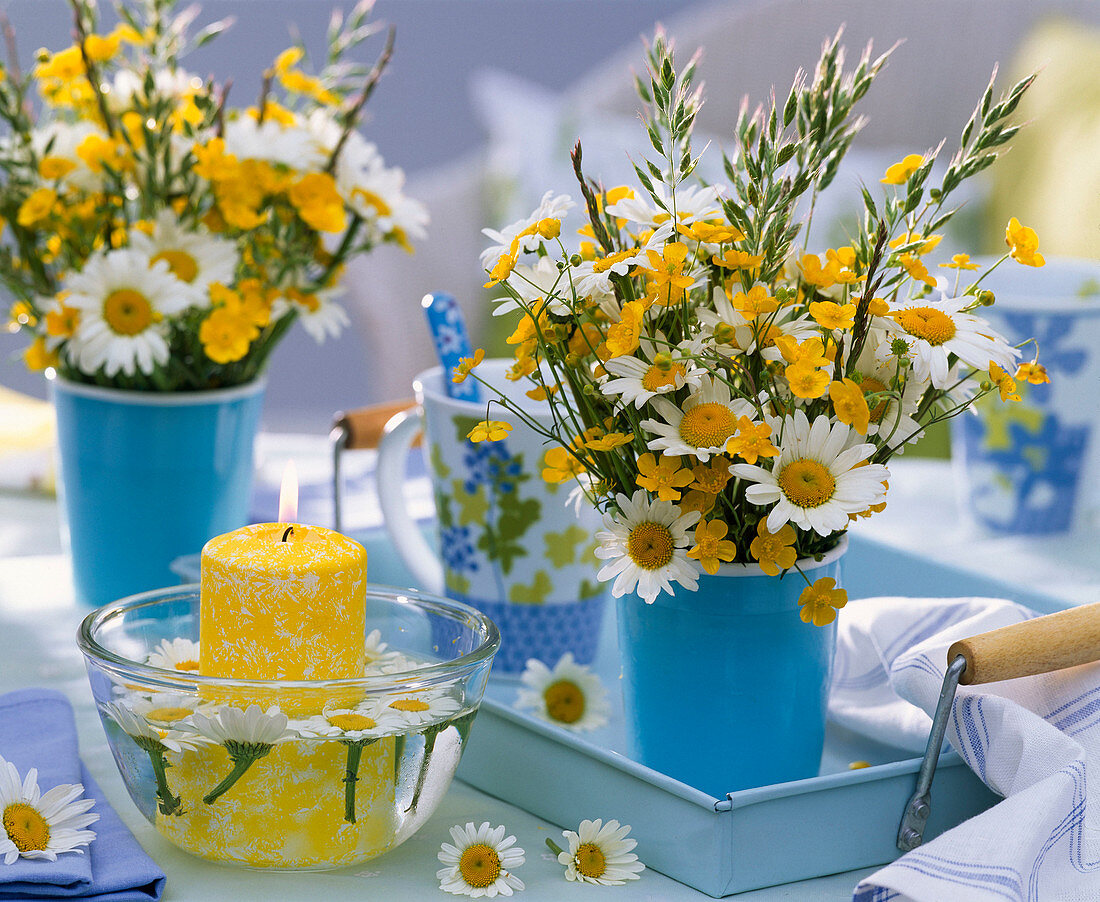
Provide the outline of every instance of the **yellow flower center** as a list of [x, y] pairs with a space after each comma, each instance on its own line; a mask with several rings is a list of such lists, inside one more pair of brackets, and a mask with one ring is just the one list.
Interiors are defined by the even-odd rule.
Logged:
[[551, 719], [564, 723], [573, 724], [581, 719], [585, 710], [585, 695], [577, 684], [569, 680], [559, 680], [546, 688], [543, 694], [547, 707], [547, 713]]
[[187, 660], [176, 663], [175, 668], [180, 671], [199, 671], [199, 662], [192, 659]]
[[788, 501], [802, 508], [815, 508], [827, 502], [835, 492], [836, 484], [835, 479], [827, 467], [813, 459], [802, 458], [793, 461], [785, 465], [779, 475], [777, 481]]
[[939, 346], [950, 340], [955, 336], [957, 329], [952, 319], [941, 311], [931, 307], [914, 307], [897, 312], [897, 320], [907, 332], [926, 341], [933, 346]]
[[737, 424], [733, 413], [723, 404], [716, 402], [710, 402], [697, 405], [684, 413], [679, 429], [680, 436], [689, 446], [697, 448], [706, 448], [723, 446], [728, 438], [736, 432]]
[[339, 729], [346, 731], [351, 731], [371, 729], [375, 728], [377, 725], [373, 719], [362, 715], [354, 714], [338, 714], [327, 718], [329, 723]]
[[501, 874], [501, 865], [498, 853], [491, 847], [483, 843], [477, 843], [468, 847], [462, 854], [459, 861], [459, 870], [465, 882], [471, 887], [482, 888], [492, 885]]
[[193, 712], [189, 709], [181, 707], [162, 707], [150, 710], [145, 716], [149, 720], [164, 723], [172, 723], [183, 719]]
[[32, 806], [22, 803], [13, 803], [4, 808], [2, 819], [3, 825], [8, 837], [20, 852], [45, 850], [48, 846], [50, 838], [50, 828], [44, 817]]
[[685, 373], [683, 365], [675, 362], [667, 369], [663, 370], [656, 364], [651, 365], [641, 380], [641, 385], [645, 390], [656, 392], [663, 388], [674, 387], [678, 376], [682, 377]]
[[198, 265], [194, 257], [185, 251], [177, 250], [162, 250], [151, 258], [151, 264], [162, 260], [166, 262], [174, 275], [183, 282], [192, 283], [198, 274]]
[[124, 335], [136, 335], [146, 330], [151, 324], [160, 318], [146, 297], [139, 292], [131, 289], [117, 289], [109, 294], [104, 302], [103, 309], [103, 318], [114, 333]]
[[595, 879], [600, 878], [607, 870], [606, 858], [601, 848], [596, 843], [588, 842], [580, 845], [574, 856], [575, 867], [583, 876]]
[[655, 570], [665, 566], [671, 562], [673, 556], [674, 544], [670, 530], [662, 524], [650, 522], [644, 522], [635, 526], [630, 532], [627, 543], [627, 553], [636, 565], [646, 570]]
[[[882, 382], [876, 378], [864, 376], [860, 384], [860, 388], [865, 395], [886, 391], [888, 387]], [[888, 400], [884, 399], [878, 402], [870, 411], [870, 422], [879, 423], [884, 415], [888, 405]]]
[[398, 699], [391, 703], [389, 707], [396, 710], [406, 712], [423, 712], [429, 710], [430, 705], [419, 699]]

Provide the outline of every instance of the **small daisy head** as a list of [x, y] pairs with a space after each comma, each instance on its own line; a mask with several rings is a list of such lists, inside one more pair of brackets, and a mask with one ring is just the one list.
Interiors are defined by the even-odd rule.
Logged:
[[444, 692], [429, 690], [415, 690], [383, 699], [382, 705], [397, 715], [404, 726], [417, 726], [453, 718], [461, 710], [459, 700]]
[[631, 828], [627, 826], [621, 826], [617, 820], [609, 820], [605, 825], [601, 819], [581, 821], [578, 831], [562, 831], [569, 848], [558, 853], [558, 862], [566, 866], [565, 876], [567, 880], [603, 885], [623, 885], [626, 881], [638, 879], [645, 866], [631, 850], [637, 845], [636, 840], [626, 838]]
[[511, 872], [525, 862], [525, 852], [516, 845], [516, 837], [512, 835], [505, 836], [505, 826], [490, 827], [489, 822], [484, 822], [476, 829], [471, 821], [463, 827], [455, 825], [449, 830], [454, 844], [443, 842], [437, 858], [446, 866], [437, 871], [441, 890], [452, 894], [491, 898], [498, 895], [511, 896], [515, 890], [524, 890], [524, 883]]
[[149, 666], [189, 673], [197, 673], [200, 665], [200, 650], [199, 643], [182, 637], [178, 637], [170, 640], [162, 640], [148, 656], [145, 663]]
[[585, 731], [597, 729], [607, 724], [610, 711], [607, 691], [597, 676], [588, 668], [575, 662], [572, 653], [566, 653], [552, 669], [536, 659], [529, 659], [521, 679], [524, 688], [520, 689], [516, 703], [517, 707], [531, 709], [537, 716], [570, 730]]
[[5, 865], [14, 863], [19, 857], [55, 861], [58, 855], [72, 851], [81, 852], [95, 837], [95, 833], [85, 828], [99, 819], [99, 815], [87, 813], [94, 805], [94, 799], [81, 799], [85, 788], [80, 784], [61, 784], [42, 793], [37, 782], [37, 769], [31, 768], [22, 780], [14, 764], [0, 757], [0, 854]]

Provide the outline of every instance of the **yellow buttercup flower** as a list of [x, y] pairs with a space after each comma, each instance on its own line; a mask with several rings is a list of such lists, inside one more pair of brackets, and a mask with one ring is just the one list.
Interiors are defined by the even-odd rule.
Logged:
[[938, 264], [942, 268], [947, 268], [961, 270], [968, 270], [972, 271], [980, 268], [979, 264], [972, 263], [970, 259], [970, 255], [965, 253], [953, 254], [951, 261], [948, 263]]
[[1040, 365], [1036, 360], [1028, 363], [1023, 363], [1019, 365], [1013, 378], [1020, 380], [1026, 380], [1028, 383], [1037, 385], [1051, 382], [1044, 366]]
[[822, 577], [804, 589], [799, 598], [801, 621], [818, 626], [826, 626], [835, 620], [837, 610], [845, 606], [847, 599], [846, 590], [837, 588], [835, 579], [831, 577]]
[[591, 450], [606, 452], [631, 442], [634, 437], [632, 433], [609, 432], [602, 435], [588, 439], [585, 443], [585, 447]]
[[39, 163], [39, 175], [44, 179], [52, 181], [62, 178], [74, 170], [77, 164], [73, 161], [67, 158], [59, 156], [50, 155], [42, 158]]
[[659, 462], [651, 451], [637, 458], [637, 469], [636, 484], [665, 501], [679, 501], [681, 497], [681, 490], [693, 482], [694, 477], [691, 471], [680, 466], [681, 460], [680, 456], [662, 455]]
[[688, 558], [699, 560], [704, 570], [710, 574], [716, 573], [721, 563], [733, 561], [737, 552], [735, 543], [725, 539], [729, 527], [723, 520], [700, 520], [696, 527], [695, 536], [695, 544], [687, 553]]
[[761, 315], [766, 315], [775, 311], [779, 305], [777, 300], [768, 294], [767, 288], [763, 285], [756, 284], [747, 292], [739, 291], [732, 297], [732, 306], [747, 320], [752, 320]]
[[772, 430], [770, 425], [765, 422], [754, 424], [748, 416], [741, 416], [738, 422], [738, 432], [727, 441], [726, 448], [727, 453], [739, 456], [749, 464], [756, 464], [759, 457], [772, 457], [779, 454], [779, 450], [770, 440]]
[[92, 132], [77, 147], [75, 151], [89, 169], [96, 174], [107, 169], [122, 171], [132, 168], [134, 160], [124, 142], [115, 140]]
[[23, 201], [18, 211], [16, 220], [19, 225], [28, 228], [38, 225], [50, 216], [57, 200], [57, 193], [51, 189], [43, 187], [37, 189]]
[[558, 484], [573, 480], [587, 469], [574, 453], [560, 445], [554, 446], [547, 450], [543, 457], [542, 479], [546, 482], [552, 484]]
[[347, 216], [344, 202], [337, 190], [333, 177], [326, 173], [312, 172], [305, 175], [289, 189], [288, 198], [298, 211], [303, 221], [316, 230], [327, 232], [341, 232], [347, 227]]
[[1010, 256], [1021, 264], [1036, 267], [1042, 267], [1045, 263], [1045, 258], [1038, 251], [1039, 238], [1033, 229], [1023, 226], [1016, 217], [1012, 217], [1006, 227], [1005, 240], [1010, 250]]
[[720, 244], [732, 241], [739, 241], [744, 239], [745, 235], [734, 226], [723, 223], [713, 223], [701, 220], [690, 225], [678, 224], [677, 233], [696, 241], [711, 244]]
[[1015, 380], [1004, 370], [994, 362], [990, 362], [989, 369], [989, 375], [994, 385], [998, 390], [1001, 401], [1020, 401], [1021, 397], [1016, 391], [1017, 386]]
[[490, 441], [497, 441], [505, 439], [513, 428], [511, 424], [502, 421], [488, 420], [480, 421], [468, 434], [468, 438], [473, 442]]
[[799, 398], [810, 399], [821, 397], [824, 393], [830, 381], [829, 373], [822, 369], [818, 369], [809, 364], [800, 362], [786, 367], [784, 374], [789, 383], [792, 394]]
[[32, 371], [41, 371], [51, 367], [56, 367], [59, 363], [59, 356], [56, 350], [47, 349], [44, 336], [39, 336], [28, 346], [23, 355], [25, 365]]
[[720, 257], [716, 255], [712, 257], [712, 263], [722, 268], [731, 270], [752, 269], [760, 264], [763, 259], [763, 255], [754, 255], [748, 252], [734, 249], [729, 249]]
[[917, 169], [921, 167], [924, 162], [924, 157], [919, 154], [909, 154], [902, 160], [889, 166], [886, 171], [885, 175], [880, 181], [885, 184], [898, 185], [905, 184]]
[[784, 524], [775, 534], [768, 530], [766, 518], [761, 518], [757, 525], [757, 535], [750, 544], [749, 553], [759, 564], [763, 572], [770, 576], [777, 576], [781, 570], [787, 570], [795, 564], [798, 555], [793, 546], [797, 538], [794, 527], [789, 523]]
[[841, 381], [832, 381], [829, 387], [829, 396], [838, 420], [843, 423], [851, 426], [861, 435], [866, 435], [870, 420], [870, 410], [863, 391], [855, 381], [849, 378], [845, 378]]
[[943, 237], [942, 235], [933, 235], [926, 237], [918, 233], [912, 233], [906, 232], [889, 242], [889, 246], [893, 249], [897, 249], [905, 245], [914, 244], [920, 241], [920, 245], [915, 250], [916, 253], [921, 254], [929, 253], [939, 245]]
[[623, 305], [620, 323], [610, 325], [608, 329], [606, 344], [611, 357], [625, 356], [634, 352], [639, 346], [641, 333], [645, 312], [645, 307], [641, 302], [633, 301]]
[[9, 310], [10, 329], [15, 330], [21, 327], [33, 327], [37, 324], [38, 320], [30, 303], [23, 301], [16, 301]]
[[721, 456], [716, 456], [706, 463], [699, 463], [691, 468], [693, 480], [690, 485], [693, 489], [707, 494], [716, 495], [723, 491], [732, 476], [730, 472], [731, 461]]
[[240, 360], [247, 354], [252, 341], [259, 333], [255, 325], [246, 317], [228, 307], [222, 306], [214, 309], [203, 321], [199, 331], [199, 337], [205, 354], [216, 363], [225, 364]]
[[802, 364], [814, 367], [828, 366], [832, 361], [825, 351], [822, 339], [814, 336], [799, 343], [793, 336], [781, 335], [775, 338], [774, 343], [789, 364]]
[[57, 308], [46, 312], [46, 332], [51, 338], [66, 339], [71, 337], [79, 324], [80, 312], [77, 308], [67, 306], [59, 301]]
[[909, 276], [915, 280], [921, 281], [930, 286], [935, 287], [936, 282], [935, 278], [930, 275], [924, 263], [918, 258], [910, 254], [902, 254], [898, 261], [902, 268], [904, 268]]
[[842, 305], [829, 301], [811, 302], [808, 309], [812, 318], [826, 329], [835, 330], [851, 329], [854, 325], [856, 310], [856, 306], [853, 302]]
[[452, 376], [452, 382], [456, 384], [463, 383], [472, 370], [478, 366], [484, 358], [485, 352], [483, 348], [477, 348], [472, 357], [461, 357], [458, 365], [454, 368]]
[[678, 242], [673, 242], [665, 245], [661, 253], [652, 249], [646, 250], [649, 266], [643, 269], [647, 277], [646, 288], [647, 294], [656, 302], [666, 307], [679, 303], [685, 292], [694, 282], [693, 278], [684, 272], [685, 263], [689, 253], [688, 245]]

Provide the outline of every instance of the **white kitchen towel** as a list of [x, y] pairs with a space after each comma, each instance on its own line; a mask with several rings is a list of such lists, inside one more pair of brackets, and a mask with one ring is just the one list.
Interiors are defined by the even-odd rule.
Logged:
[[[958, 689], [945, 737], [971, 768], [1003, 801], [897, 860], [859, 883], [853, 902], [1031, 902], [1100, 900], [1100, 664], [1089, 664], [1050, 674]], [[885, 742], [922, 754], [946, 668], [946, 650], [953, 641], [1034, 617], [1034, 612], [1006, 600], [973, 598], [954, 599], [878, 598], [851, 602], [841, 616], [830, 712], [836, 722]]]

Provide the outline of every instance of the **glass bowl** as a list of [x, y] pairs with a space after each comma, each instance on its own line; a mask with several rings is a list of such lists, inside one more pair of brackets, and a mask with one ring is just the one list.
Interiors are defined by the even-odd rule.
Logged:
[[231, 680], [198, 674], [200, 608], [198, 585], [144, 592], [103, 606], [85, 617], [77, 634], [92, 690], [113, 757], [133, 802], [162, 835], [184, 850], [207, 859], [261, 868], [320, 869], [347, 866], [375, 857], [405, 841], [430, 817], [450, 784], [482, 696], [500, 638], [495, 624], [475, 609], [447, 599], [411, 591], [368, 586], [366, 601], [366, 666], [363, 678], [317, 681]]

